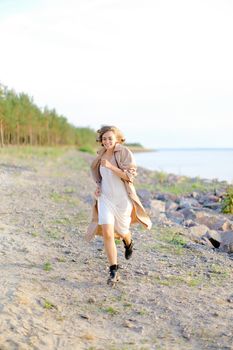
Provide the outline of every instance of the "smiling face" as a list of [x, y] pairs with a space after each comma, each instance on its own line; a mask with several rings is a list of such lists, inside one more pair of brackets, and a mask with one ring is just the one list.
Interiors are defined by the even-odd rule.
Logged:
[[102, 135], [102, 143], [106, 150], [110, 150], [114, 148], [116, 143], [117, 143], [117, 139], [116, 136], [113, 131], [108, 131]]

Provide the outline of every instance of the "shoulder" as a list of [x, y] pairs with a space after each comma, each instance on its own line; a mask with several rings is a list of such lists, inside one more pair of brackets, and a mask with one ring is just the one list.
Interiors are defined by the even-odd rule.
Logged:
[[115, 147], [114, 153], [115, 152], [119, 152], [123, 154], [132, 154], [132, 153], [129, 149], [129, 148], [124, 145], [120, 144], [117, 144]]
[[121, 144], [117, 144], [115, 147], [115, 152], [114, 150], [116, 157], [120, 160], [124, 162], [131, 163], [135, 163], [134, 157], [132, 152], [131, 152], [129, 148]]

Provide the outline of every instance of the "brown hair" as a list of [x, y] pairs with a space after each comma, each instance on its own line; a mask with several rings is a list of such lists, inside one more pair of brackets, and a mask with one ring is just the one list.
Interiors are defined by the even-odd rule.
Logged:
[[104, 125], [98, 130], [97, 131], [98, 136], [97, 137], [96, 141], [102, 144], [103, 147], [102, 140], [102, 138], [105, 133], [109, 131], [111, 131], [115, 134], [117, 141], [117, 142], [121, 143], [121, 144], [125, 142], [125, 138], [123, 134], [117, 127], [113, 126]]

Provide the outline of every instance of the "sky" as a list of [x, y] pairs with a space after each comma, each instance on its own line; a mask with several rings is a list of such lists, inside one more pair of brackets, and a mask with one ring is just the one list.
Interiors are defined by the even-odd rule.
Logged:
[[158, 148], [233, 147], [233, 47], [232, 43], [233, 29], [233, 0], [55, 0], [0, 0], [0, 30], [1, 40], [0, 69], [0, 82], [9, 88], [13, 88], [17, 92], [24, 92], [33, 97], [36, 104], [40, 107], [55, 108], [59, 114], [66, 116], [69, 122], [77, 126], [88, 126], [96, 130], [103, 124], [116, 125], [123, 131], [128, 142], [140, 142], [146, 147]]

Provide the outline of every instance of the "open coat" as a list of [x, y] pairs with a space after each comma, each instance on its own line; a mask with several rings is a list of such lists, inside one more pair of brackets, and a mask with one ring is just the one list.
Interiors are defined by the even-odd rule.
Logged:
[[[131, 200], [133, 205], [133, 209], [131, 215], [131, 224], [136, 223], [141, 223], [145, 228], [150, 229], [152, 225], [151, 221], [144, 208], [140, 200], [137, 195], [133, 182], [136, 175], [136, 165], [131, 151], [126, 147], [122, 145], [117, 143], [114, 149], [114, 154], [117, 165], [127, 176], [128, 180], [121, 179], [124, 183], [127, 192]], [[95, 199], [93, 204], [92, 211], [92, 218], [91, 222], [88, 227], [86, 235], [86, 239], [89, 241], [96, 235], [102, 235], [101, 225], [98, 225], [98, 211], [97, 200]], [[93, 178], [97, 185], [101, 186], [101, 182], [100, 165], [102, 155], [105, 153], [105, 149], [101, 148], [97, 153], [97, 156], [91, 165], [91, 170]], [[115, 237], [119, 238], [118, 232], [115, 232]]]

